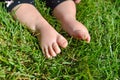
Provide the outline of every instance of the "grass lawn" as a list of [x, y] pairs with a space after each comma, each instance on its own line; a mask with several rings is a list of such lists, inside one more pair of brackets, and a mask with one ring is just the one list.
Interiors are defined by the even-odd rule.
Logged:
[[43, 2], [38, 3], [39, 0], [36, 0], [36, 5], [38, 9], [44, 17], [48, 20], [50, 24], [54, 26], [57, 31], [61, 34], [68, 40], [69, 44], [67, 48], [66, 49], [62, 49], [62, 53], [55, 58], [51, 60], [45, 58], [42, 53], [37, 40], [34, 34], [30, 33], [28, 29], [27, 29], [21, 24], [17, 21], [14, 21], [12, 17], [9, 13], [6, 12], [5, 8], [2, 7], [2, 3], [0, 3], [0, 80], [15, 80], [19, 79], [34, 80], [42, 80], [40, 79], [47, 80], [120, 80], [120, 0], [82, 0], [80, 4], [77, 5], [77, 19], [83, 23], [88, 29], [90, 33], [91, 37], [91, 41], [90, 44], [85, 43], [87, 42], [76, 40], [71, 37], [64, 31], [60, 28], [61, 25], [56, 20], [54, 17], [50, 16], [49, 11], [45, 6]]

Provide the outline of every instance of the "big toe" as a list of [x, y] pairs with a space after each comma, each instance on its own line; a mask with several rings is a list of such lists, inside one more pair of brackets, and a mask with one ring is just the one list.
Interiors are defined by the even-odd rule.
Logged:
[[68, 44], [67, 40], [62, 36], [60, 34], [57, 39], [57, 41], [58, 45], [62, 47], [62, 48], [66, 48]]
[[74, 32], [76, 33], [75, 36], [76, 34], [75, 38], [76, 36], [79, 40], [80, 39], [87, 41], [89, 44], [90, 40], [90, 36], [88, 32], [82, 32], [79, 30]]

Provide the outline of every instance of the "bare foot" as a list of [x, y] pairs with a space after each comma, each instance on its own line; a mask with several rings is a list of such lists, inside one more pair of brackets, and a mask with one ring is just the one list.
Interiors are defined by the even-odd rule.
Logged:
[[84, 25], [78, 21], [76, 19], [76, 7], [75, 3], [79, 3], [81, 1], [79, 0], [73, 0], [75, 1], [71, 0], [67, 0], [63, 2], [56, 7], [53, 11], [54, 16], [59, 20], [62, 25], [63, 29], [67, 32], [72, 36], [76, 38], [84, 40], [88, 42], [89, 44], [90, 40], [90, 36], [88, 31]]
[[76, 20], [73, 19], [72, 21], [70, 18], [70, 20], [62, 22], [62, 26], [65, 31], [66, 31], [72, 36], [76, 38], [82, 40], [80, 39], [87, 41], [89, 44], [90, 40], [90, 36], [88, 31], [86, 27], [81, 23]]
[[12, 10], [15, 10], [16, 11], [14, 16], [22, 23], [26, 25], [28, 28], [29, 29], [37, 33], [37, 36], [39, 40], [40, 44], [41, 47], [43, 52], [46, 56], [47, 58], [51, 58], [55, 56], [59, 53], [61, 52], [60, 47], [65, 48], [67, 45], [68, 44], [66, 39], [61, 35], [54, 30], [51, 26], [42, 16], [34, 6], [30, 4], [21, 4], [17, 6]]
[[66, 39], [61, 35], [57, 32], [51, 27], [47, 26], [49, 27], [45, 26], [40, 29], [40, 34], [37, 36], [40, 42], [40, 46], [41, 46], [43, 52], [47, 58], [51, 58], [57, 56], [57, 53], [58, 55], [61, 51], [60, 47], [65, 48], [66, 47], [68, 43]]

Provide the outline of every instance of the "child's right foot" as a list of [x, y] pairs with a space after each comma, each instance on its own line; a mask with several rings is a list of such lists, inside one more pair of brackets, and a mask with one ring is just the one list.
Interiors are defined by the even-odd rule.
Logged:
[[40, 42], [40, 45], [44, 54], [47, 58], [51, 58], [57, 56], [57, 54], [59, 54], [61, 52], [60, 47], [65, 48], [67, 45], [68, 44], [66, 39], [52, 28], [50, 25], [50, 27], [48, 26], [43, 26], [45, 27], [41, 27], [40, 30], [40, 34], [37, 36]]
[[65, 48], [67, 45], [68, 44], [66, 39], [61, 35], [54, 30], [51, 26], [41, 15], [33, 5], [29, 4], [21, 4], [17, 6], [12, 10], [15, 10], [15, 15], [13, 14], [15, 17], [16, 18], [22, 23], [26, 25], [29, 29], [35, 32], [37, 32], [37, 36], [40, 42], [40, 45], [44, 54], [47, 56], [45, 57], [51, 58], [55, 56], [59, 53], [61, 52], [60, 47], [61, 47]]

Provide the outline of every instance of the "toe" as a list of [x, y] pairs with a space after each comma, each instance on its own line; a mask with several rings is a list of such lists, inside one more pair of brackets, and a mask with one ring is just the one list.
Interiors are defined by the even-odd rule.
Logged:
[[56, 54], [53, 49], [52, 46], [49, 46], [48, 48], [49, 54], [53, 57], [57, 56], [56, 55]]
[[88, 44], [90, 41], [90, 36], [88, 32], [83, 32], [79, 30], [78, 30], [74, 32], [77, 34], [75, 34], [77, 38], [81, 40], [81, 39], [87, 41]]
[[50, 54], [49, 53], [47, 46], [46, 48], [42, 48], [42, 51], [44, 55], [48, 58], [52, 58]]
[[81, 30], [78, 30], [74, 31], [74, 32], [73, 36], [81, 40], [82, 38], [83, 40], [85, 36], [84, 35]]
[[58, 36], [57, 41], [58, 45], [62, 47], [62, 48], [66, 48], [68, 44], [67, 40], [62, 36]]
[[91, 40], [90, 35], [88, 35], [88, 37], [86, 39], [87, 43], [90, 43], [90, 38]]
[[57, 52], [57, 54], [61, 52], [61, 51], [57, 43], [53, 43], [53, 45], [52, 46], [55, 52], [56, 54]]

